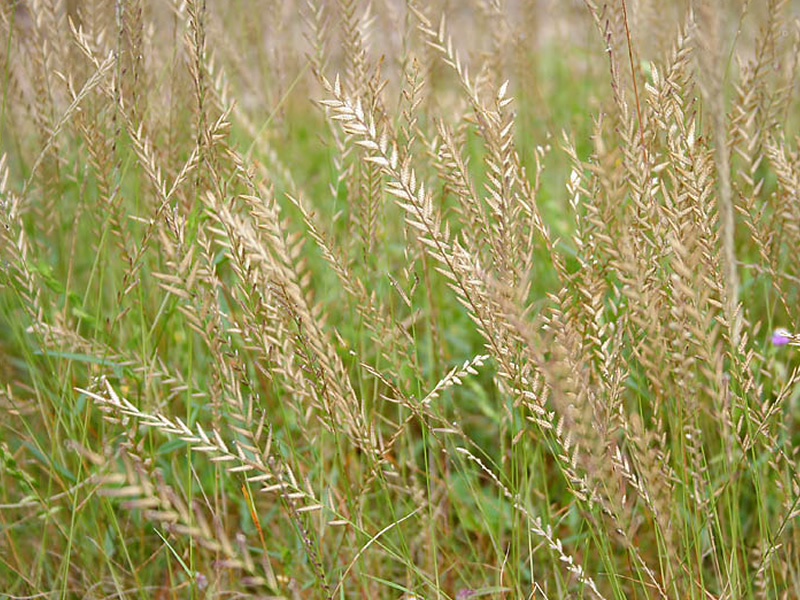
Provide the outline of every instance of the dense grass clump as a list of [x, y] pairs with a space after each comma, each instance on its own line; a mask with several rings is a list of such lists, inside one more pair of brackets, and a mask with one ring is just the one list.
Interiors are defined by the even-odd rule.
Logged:
[[785, 599], [800, 597], [800, 362], [800, 162], [796, 73], [800, 42], [797, 16], [789, 2], [476, 0], [467, 2], [324, 0], [277, 2], [11, 0], [0, 7], [0, 415], [0, 598], [402, 598]]

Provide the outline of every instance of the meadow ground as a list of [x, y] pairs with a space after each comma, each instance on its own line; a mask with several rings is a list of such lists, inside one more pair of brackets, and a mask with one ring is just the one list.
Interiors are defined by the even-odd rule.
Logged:
[[0, 19], [0, 598], [286, 598], [787, 599], [800, 597], [800, 361], [800, 162], [796, 71], [800, 54], [800, 6], [786, 0], [473, 0], [462, 2], [395, 0], [230, 0], [4, 0]]

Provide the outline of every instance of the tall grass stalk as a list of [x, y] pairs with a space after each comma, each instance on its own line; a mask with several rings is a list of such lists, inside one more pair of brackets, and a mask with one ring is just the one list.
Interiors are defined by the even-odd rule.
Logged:
[[0, 528], [0, 598], [401, 598], [784, 599], [800, 597], [800, 482], [797, 460], [800, 414], [800, 208], [797, 81], [800, 32], [795, 2], [471, 0], [465, 3], [340, 0], [274, 2], [18, 0], [0, 5]]

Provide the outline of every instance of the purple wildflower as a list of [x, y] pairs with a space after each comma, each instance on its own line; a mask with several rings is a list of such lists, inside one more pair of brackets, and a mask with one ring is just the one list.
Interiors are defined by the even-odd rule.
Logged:
[[771, 340], [772, 344], [776, 346], [781, 346], [786, 345], [790, 342], [792, 338], [792, 334], [785, 329], [780, 329], [774, 330]]
[[198, 572], [196, 575], [196, 585], [199, 590], [204, 590], [208, 585], [208, 581], [207, 577], [203, 574]]

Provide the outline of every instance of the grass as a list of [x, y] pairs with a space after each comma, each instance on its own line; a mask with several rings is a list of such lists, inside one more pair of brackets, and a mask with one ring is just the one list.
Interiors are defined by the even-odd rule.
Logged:
[[9, 2], [0, 7], [2, 94], [0, 153], [0, 598], [423, 598], [780, 599], [800, 596], [800, 483], [797, 466], [800, 364], [797, 359], [800, 228], [795, 69], [800, 36], [793, 4], [684, 2], [482, 3], [357, 2], [119, 2]]

